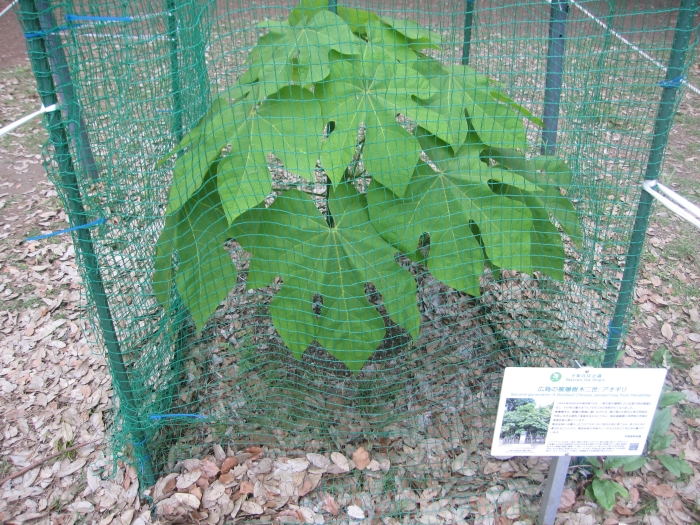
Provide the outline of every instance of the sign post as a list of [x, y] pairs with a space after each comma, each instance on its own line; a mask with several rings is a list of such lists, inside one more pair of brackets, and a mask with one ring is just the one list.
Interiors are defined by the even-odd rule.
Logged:
[[530, 368], [523, 367], [505, 369], [491, 452], [492, 456], [553, 456], [543, 496], [538, 521], [540, 525], [553, 525], [572, 456], [636, 456], [642, 453], [655, 413], [666, 376], [666, 369]]

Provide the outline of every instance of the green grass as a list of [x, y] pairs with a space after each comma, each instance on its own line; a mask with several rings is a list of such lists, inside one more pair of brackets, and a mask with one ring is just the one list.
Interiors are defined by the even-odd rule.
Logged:
[[11, 468], [11, 464], [7, 460], [3, 458], [4, 459], [0, 459], [0, 478], [5, 477], [10, 472]]
[[684, 418], [690, 418], [694, 419], [696, 418], [700, 418], [700, 406], [698, 406], [688, 402], [679, 406], [679, 410], [682, 414]]

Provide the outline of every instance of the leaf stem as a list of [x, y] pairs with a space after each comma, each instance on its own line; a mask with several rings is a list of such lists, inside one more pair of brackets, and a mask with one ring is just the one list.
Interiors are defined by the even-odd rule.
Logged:
[[326, 221], [329, 227], [332, 228], [334, 227], [334, 222], [331, 211], [329, 201], [329, 195], [331, 184], [330, 178], [326, 174], [326, 185], [325, 192], [324, 197], [325, 195], [326, 215]]

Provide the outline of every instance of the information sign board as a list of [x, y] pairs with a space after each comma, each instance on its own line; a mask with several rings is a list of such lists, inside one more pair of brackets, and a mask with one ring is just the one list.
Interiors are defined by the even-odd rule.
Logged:
[[608, 456], [641, 455], [651, 425], [666, 376], [666, 369], [533, 368], [511, 367], [505, 369], [491, 453], [495, 456]]

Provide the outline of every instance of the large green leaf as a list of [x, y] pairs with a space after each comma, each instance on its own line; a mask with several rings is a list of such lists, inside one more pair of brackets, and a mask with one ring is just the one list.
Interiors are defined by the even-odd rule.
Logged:
[[361, 56], [351, 60], [338, 60], [333, 63], [327, 81], [317, 84], [314, 92], [321, 104], [326, 119], [335, 122], [334, 130], [324, 145], [322, 164], [336, 185], [342, 178], [342, 174], [353, 156], [360, 123], [364, 122], [366, 127], [363, 161], [368, 172], [377, 180], [400, 196], [404, 192], [420, 154], [420, 146], [416, 138], [406, 131], [396, 120], [397, 113], [407, 114], [409, 107], [420, 107], [411, 96], [427, 98], [432, 91], [428, 82], [414, 70], [391, 59], [377, 46], [368, 44], [363, 47]]
[[430, 150], [444, 156], [436, 171], [421, 161], [416, 168], [403, 198], [397, 198], [374, 179], [367, 192], [372, 220], [375, 227], [386, 240], [409, 255], [415, 251], [421, 235], [429, 232], [431, 241], [428, 267], [437, 278], [450, 286], [474, 295], [479, 295], [479, 278], [484, 268], [484, 256], [472, 225], [477, 229], [487, 255], [497, 266], [528, 272], [533, 270], [531, 255], [533, 215], [525, 204], [494, 193], [488, 183], [503, 170], [493, 170], [479, 159], [479, 143], [466, 142], [452, 158], [446, 145]]
[[689, 475], [693, 475], [693, 470], [689, 463], [685, 460], [680, 458], [675, 458], [667, 454], [663, 454], [658, 456], [659, 461], [671, 472], [674, 476], [679, 477], [684, 474]]
[[[298, 86], [289, 86], [282, 89], [258, 106], [246, 99], [219, 112], [203, 125], [202, 139], [187, 152], [176, 164], [167, 213], [172, 214], [199, 188], [206, 172], [214, 163], [219, 163], [217, 182], [224, 209], [230, 223], [243, 212], [261, 202], [271, 192], [271, 178], [267, 165], [267, 154], [274, 153], [288, 170], [312, 181], [322, 143], [324, 123], [319, 103], [314, 98], [311, 92]], [[226, 144], [231, 146], [230, 153], [220, 160], [221, 153]]]
[[686, 399], [686, 394], [682, 392], [676, 392], [671, 391], [667, 392], [664, 392], [660, 397], [658, 404], [658, 408], [663, 408], [671, 406], [676, 404]]
[[291, 11], [288, 21], [291, 26], [296, 26], [304, 24], [313, 18], [317, 13], [328, 9], [328, 0], [301, 0], [298, 6]]
[[568, 192], [572, 182], [572, 175], [566, 163], [560, 158], [549, 156], [542, 156], [527, 160], [520, 152], [510, 149], [488, 148], [483, 152], [487, 156], [498, 162], [501, 167], [519, 175], [526, 180], [540, 187], [540, 192], [535, 196], [540, 206], [545, 208], [561, 226], [564, 231], [579, 248], [582, 246], [582, 233], [578, 214], [569, 198], [561, 194], [560, 188]]
[[377, 23], [381, 20], [378, 15], [372, 12], [362, 10], [339, 5], [337, 8], [337, 14], [350, 26], [352, 31], [359, 36], [365, 37], [367, 30], [367, 25]]
[[[207, 320], [225, 298], [236, 282], [237, 274], [235, 266], [223, 245], [228, 237], [228, 224], [217, 193], [214, 176], [208, 176], [206, 181], [202, 186], [180, 209], [166, 217], [165, 225], [156, 246], [155, 271], [153, 279], [154, 293], [166, 310], [170, 311], [173, 278], [183, 302], [190, 312], [198, 330], [203, 328]], [[173, 253], [177, 253], [179, 261], [176, 269], [173, 262]]]
[[596, 499], [605, 509], [610, 510], [612, 509], [616, 502], [616, 495], [619, 494], [623, 497], [628, 497], [629, 495], [628, 491], [621, 485], [615, 481], [607, 480], [602, 480], [597, 478], [592, 481], [592, 490]]
[[222, 98], [217, 99], [218, 103], [212, 108], [196, 128], [185, 136], [178, 147], [169, 156], [187, 148], [186, 152], [178, 158], [173, 170], [173, 182], [170, 189], [167, 214], [175, 213], [201, 186], [205, 175], [209, 170], [211, 165], [218, 160], [223, 149], [236, 135], [238, 123], [245, 121], [255, 111], [255, 103], [250, 96], [251, 89], [244, 86], [239, 89], [233, 104], [224, 104]]
[[[521, 116], [507, 104], [503, 104], [491, 94], [496, 92], [490, 85], [488, 78], [475, 72], [471, 67], [464, 65], [443, 65], [432, 59], [425, 58], [412, 63], [413, 67], [427, 78], [435, 88], [436, 92], [427, 102], [427, 107], [442, 115], [442, 119], [446, 119], [451, 129], [451, 144], [461, 145], [468, 130], [465, 115], [478, 134], [482, 142], [489, 146], [516, 149], [525, 151], [527, 147], [527, 140]], [[436, 135], [441, 136], [435, 126], [420, 124]]]
[[327, 10], [311, 6], [298, 12], [293, 12], [289, 22], [278, 22], [266, 21], [258, 26], [263, 29], [269, 29], [271, 36], [267, 39], [259, 41], [253, 62], [245, 77], [245, 81], [258, 81], [256, 88], [259, 97], [267, 97], [287, 85], [294, 82], [305, 85], [321, 81], [328, 75], [331, 61], [328, 54], [333, 50], [343, 55], [354, 55], [359, 54], [362, 42], [339, 16]]
[[442, 44], [442, 39], [439, 34], [421, 26], [414, 21], [409, 19], [398, 19], [384, 16], [386, 17], [381, 17], [381, 21], [388, 26], [389, 26], [398, 33], [404, 36], [412, 45], [440, 49], [439, 45]]
[[[378, 235], [369, 221], [365, 198], [347, 182], [331, 191], [329, 202], [335, 225], [330, 227], [307, 194], [294, 190], [284, 192], [268, 209], [260, 206], [239, 217], [232, 227], [235, 238], [252, 256], [247, 287], [253, 288], [267, 285], [275, 276], [281, 276], [285, 282], [271, 308], [274, 325], [295, 356], [299, 357], [314, 339], [352, 370], [358, 371], [383, 340], [385, 329], [381, 315], [365, 297], [364, 284], [372, 282], [382, 296], [383, 303], [390, 317], [414, 337], [418, 336], [419, 318], [416, 302], [416, 284], [410, 273], [403, 269], [394, 259], [395, 250]], [[323, 305], [318, 318], [313, 314], [312, 301], [314, 294], [321, 294]]]
[[667, 433], [671, 423], [672, 417], [672, 411], [670, 406], [656, 411], [650, 430], [648, 438], [648, 448], [651, 452], [663, 450], [669, 446], [673, 436]]

